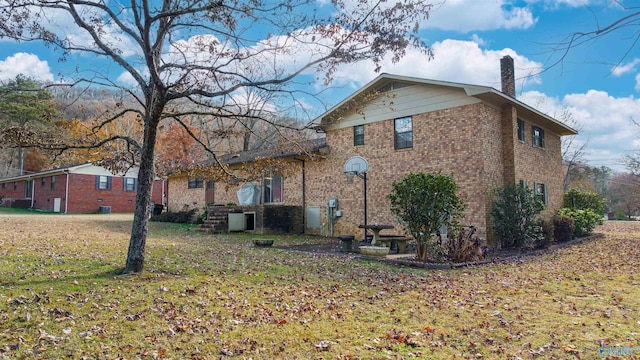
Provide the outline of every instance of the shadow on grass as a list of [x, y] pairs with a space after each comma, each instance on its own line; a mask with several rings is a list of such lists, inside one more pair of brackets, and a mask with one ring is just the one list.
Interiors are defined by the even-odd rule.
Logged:
[[127, 276], [135, 275], [135, 273], [131, 273], [125, 274], [123, 266], [115, 269], [109, 270], [102, 272], [67, 276], [63, 276], [52, 278], [46, 278], [40, 277], [40, 278], [27, 281], [0, 281], [0, 287], [23, 287], [27, 288], [34, 287], [41, 285], [55, 286], [57, 284], [63, 284], [58, 287], [61, 288], [67, 287], [71, 283], [80, 287], [84, 283], [112, 281]]

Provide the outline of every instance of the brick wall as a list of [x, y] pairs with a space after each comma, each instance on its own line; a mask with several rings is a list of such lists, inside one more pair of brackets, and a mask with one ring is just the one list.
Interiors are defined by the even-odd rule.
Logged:
[[527, 118], [522, 118], [525, 122], [525, 142], [516, 141], [514, 154], [516, 166], [516, 184], [521, 180], [525, 180], [529, 187], [533, 187], [534, 183], [542, 183], [547, 186], [548, 198], [548, 203], [546, 208], [542, 215], [545, 219], [550, 219], [554, 212], [562, 206], [563, 188], [562, 183], [564, 170], [562, 166], [561, 151], [561, 137], [552, 133], [547, 129], [538, 125], [545, 131], [545, 148], [532, 147], [531, 130], [532, 123]]
[[112, 213], [134, 212], [136, 192], [132, 191], [123, 191], [124, 181], [123, 177], [111, 176], [111, 189], [105, 190], [96, 189], [96, 175], [73, 174], [69, 174], [68, 213], [90, 213], [99, 211], [100, 206], [110, 206]]
[[169, 177], [166, 182], [168, 198], [168, 211], [175, 212], [193, 209], [201, 210], [206, 206], [205, 199], [205, 190], [206, 182], [203, 182], [203, 187], [189, 189], [188, 186], [189, 177], [185, 174], [176, 174]]
[[[186, 206], [190, 208], [196, 207], [199, 209], [205, 205], [205, 189], [188, 189], [188, 178], [186, 174], [176, 174], [170, 176], [168, 181], [169, 205], [172, 211], [177, 211]], [[279, 175], [283, 176], [282, 194], [283, 201], [281, 205], [302, 206], [302, 172], [303, 164], [302, 160], [284, 159], [285, 164], [281, 166], [286, 169], [284, 173]], [[261, 182], [259, 179], [254, 181], [233, 183], [230, 178], [216, 182], [214, 186], [214, 203], [219, 204], [238, 203], [237, 192], [244, 184], [254, 184], [261, 187]], [[240, 171], [235, 175], [239, 177], [247, 177], [248, 175]], [[308, 161], [304, 161], [305, 167]], [[250, 165], [247, 169], [251, 170]], [[231, 172], [235, 171], [232, 167]]]
[[321, 206], [322, 222], [328, 225], [327, 202], [332, 196], [337, 198], [344, 215], [335, 222], [335, 234], [351, 234], [361, 237], [362, 231], [357, 226], [363, 222], [363, 180], [355, 178], [353, 184], [347, 184], [343, 172], [343, 165], [350, 156], [361, 155], [370, 162], [367, 175], [368, 223], [390, 223], [397, 227], [385, 233], [400, 233], [403, 229], [391, 212], [387, 196], [391, 190], [391, 184], [411, 172], [433, 172], [454, 173], [454, 179], [460, 188], [459, 195], [468, 200], [464, 223], [477, 226], [482, 236], [492, 237], [492, 222], [490, 214], [496, 188], [514, 184], [520, 179], [547, 184], [549, 192], [549, 209], [546, 213], [552, 213], [558, 206], [561, 198], [560, 153], [560, 136], [546, 132], [547, 149], [532, 148], [530, 139], [526, 144], [502, 141], [506, 138], [517, 138], [515, 127], [517, 114], [513, 108], [499, 109], [480, 103], [441, 110], [413, 116], [413, 149], [394, 150], [394, 120], [390, 119], [365, 125], [365, 145], [353, 146], [353, 128], [349, 127], [327, 132], [327, 142], [332, 149], [327, 159], [307, 164], [307, 206]]
[[[517, 140], [517, 110], [511, 106], [501, 109], [481, 103], [467, 105], [413, 115], [413, 148], [394, 150], [394, 119], [365, 124], [365, 144], [360, 146], [353, 146], [353, 127], [347, 127], [328, 131], [326, 137], [330, 150], [329, 154], [305, 160], [306, 206], [320, 206], [321, 222], [325, 224], [324, 233], [328, 233], [329, 223], [327, 203], [330, 198], [337, 197], [343, 216], [335, 221], [334, 234], [351, 234], [361, 238], [363, 231], [357, 227], [364, 222], [363, 203], [363, 180], [355, 178], [353, 184], [347, 184], [343, 171], [344, 162], [349, 158], [358, 155], [368, 160], [370, 168], [367, 174], [367, 223], [387, 223], [395, 225], [396, 229], [383, 231], [383, 233], [402, 233], [403, 229], [391, 212], [387, 196], [391, 190], [391, 184], [411, 172], [416, 172], [454, 174], [454, 179], [460, 188], [459, 195], [468, 200], [464, 223], [477, 226], [481, 235], [493, 240], [491, 212], [496, 189], [525, 180], [532, 186], [534, 182], [547, 184], [549, 204], [543, 215], [548, 217], [561, 206], [562, 192], [560, 137], [545, 128], [546, 149], [536, 148], [531, 145], [531, 122], [525, 118], [526, 139], [524, 143]], [[187, 177], [174, 176], [169, 181], [170, 206], [180, 208], [186, 205], [204, 203], [204, 189], [187, 189]], [[283, 193], [284, 205], [302, 205], [302, 162], [291, 159], [290, 166], [291, 170], [284, 178]], [[215, 184], [215, 203], [237, 202], [236, 192], [243, 183], [233, 184], [223, 182]], [[320, 229], [305, 229], [310, 233], [321, 233]]]
[[[47, 211], [54, 211], [54, 203], [56, 198], [60, 198], [60, 212], [65, 212], [66, 188], [66, 174], [61, 174], [57, 175], [49, 176], [39, 178], [34, 179], [34, 207], [40, 209]], [[53, 187], [51, 186], [53, 178]]]
[[26, 183], [23, 179], [18, 181], [3, 182], [0, 186], [0, 198], [3, 198], [3, 205], [8, 206], [12, 199], [25, 199], [25, 189]]

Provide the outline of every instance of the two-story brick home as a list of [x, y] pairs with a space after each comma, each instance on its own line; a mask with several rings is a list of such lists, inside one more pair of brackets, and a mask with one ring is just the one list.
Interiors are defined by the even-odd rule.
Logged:
[[[437, 172], [452, 174], [468, 204], [464, 223], [477, 226], [482, 234], [491, 238], [491, 211], [495, 189], [526, 182], [548, 205], [543, 215], [549, 216], [562, 205], [562, 179], [561, 136], [574, 135], [576, 131], [516, 99], [513, 60], [507, 56], [502, 59], [502, 92], [489, 87], [386, 74], [381, 75], [313, 121], [318, 129], [326, 133], [325, 145], [328, 149], [325, 154], [305, 163], [304, 172], [292, 179], [280, 178], [282, 203], [301, 204], [305, 217], [305, 232], [310, 233], [363, 235], [358, 226], [364, 222], [363, 183], [359, 178], [348, 184], [344, 172], [344, 163], [351, 157], [360, 156], [367, 160], [367, 222], [391, 224], [397, 227], [389, 232], [397, 233], [402, 231], [390, 210], [388, 197], [393, 183], [411, 172]], [[234, 187], [218, 187], [215, 198], [231, 199], [241, 184]], [[330, 199], [337, 199], [336, 207], [329, 210]]]
[[[63, 167], [41, 171], [34, 173], [10, 178], [0, 179], [0, 205], [9, 207], [30, 208], [63, 213], [88, 213], [107, 212], [122, 213], [134, 211], [137, 188], [137, 168], [130, 169], [125, 175], [117, 175], [102, 167], [89, 163]], [[164, 204], [164, 198], [166, 191], [163, 180], [155, 180], [152, 195], [152, 202], [156, 204]]]

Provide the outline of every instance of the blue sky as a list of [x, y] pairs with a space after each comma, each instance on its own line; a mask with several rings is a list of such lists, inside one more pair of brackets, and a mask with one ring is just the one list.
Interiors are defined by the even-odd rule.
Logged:
[[[400, 63], [383, 62], [382, 72], [433, 79], [491, 86], [500, 90], [499, 60], [504, 54], [515, 58], [517, 85], [517, 98], [557, 118], [567, 109], [576, 123], [571, 125], [582, 130], [573, 143], [580, 144], [588, 140], [584, 158], [593, 166], [607, 166], [617, 170], [625, 170], [618, 162], [623, 155], [640, 150], [640, 127], [633, 125], [633, 120], [640, 122], [640, 45], [633, 49], [631, 35], [637, 28], [612, 33], [605, 37], [584, 44], [572, 50], [563, 58], [556, 48], [574, 32], [594, 30], [598, 25], [604, 26], [629, 13], [620, 4], [637, 5], [637, 1], [580, 0], [533, 0], [517, 1], [495, 0], [450, 0], [443, 2], [434, 2], [435, 6], [428, 19], [421, 24], [420, 36], [433, 49], [435, 57], [430, 61], [417, 51], [410, 50]], [[0, 80], [12, 79], [20, 72], [46, 81], [58, 81], [69, 76], [76, 68], [102, 72], [108, 71], [116, 79], [122, 70], [112, 65], [100, 63], [84, 55], [73, 54], [66, 62], [58, 62], [59, 52], [36, 43], [16, 43], [0, 39]], [[360, 63], [339, 67], [331, 87], [321, 94], [330, 107], [377, 76], [372, 63]], [[326, 8], [325, 0], [317, 2], [318, 9]], [[323, 89], [323, 85], [317, 82], [316, 89]]]

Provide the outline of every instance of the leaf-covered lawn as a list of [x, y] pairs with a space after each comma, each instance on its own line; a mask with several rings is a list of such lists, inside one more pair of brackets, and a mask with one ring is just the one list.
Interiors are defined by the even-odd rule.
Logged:
[[[444, 271], [403, 268], [350, 257], [320, 255], [253, 247], [248, 236], [202, 236], [188, 226], [152, 223], [147, 242], [147, 266], [143, 274], [115, 275], [125, 261], [132, 215], [0, 215], [0, 358], [175, 359], [245, 358], [260, 359], [399, 359], [415, 357], [423, 359], [472, 358], [500, 359], [601, 358], [618, 350], [621, 359], [640, 357], [640, 298], [638, 266], [640, 255], [640, 223], [608, 223], [596, 230], [606, 237], [515, 262]], [[288, 237], [275, 242], [310, 241], [304, 238]]]

